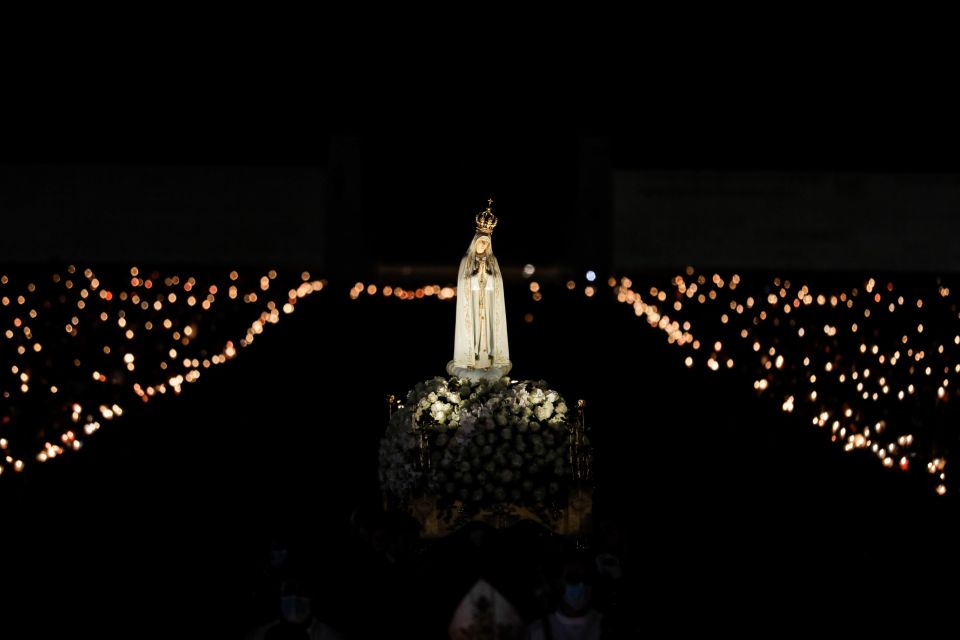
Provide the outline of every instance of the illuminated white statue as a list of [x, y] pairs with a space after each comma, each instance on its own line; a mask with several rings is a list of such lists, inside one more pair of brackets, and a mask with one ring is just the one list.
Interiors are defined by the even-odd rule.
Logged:
[[460, 263], [457, 287], [456, 320], [454, 356], [447, 366], [447, 374], [473, 379], [496, 379], [507, 374], [512, 366], [510, 361], [503, 291], [503, 281], [497, 261], [493, 254], [491, 236], [498, 220], [491, 210], [492, 198], [487, 209], [476, 216], [476, 233]]

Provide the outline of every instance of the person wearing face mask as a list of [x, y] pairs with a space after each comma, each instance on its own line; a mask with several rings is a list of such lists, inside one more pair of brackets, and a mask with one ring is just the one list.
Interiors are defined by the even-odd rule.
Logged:
[[278, 618], [266, 625], [257, 629], [247, 636], [248, 640], [286, 640], [290, 639], [305, 640], [342, 640], [342, 636], [329, 626], [317, 620], [313, 611], [312, 600], [307, 589], [298, 583], [290, 583], [284, 587], [284, 595], [280, 596]]
[[555, 611], [529, 625], [527, 632], [527, 640], [596, 640], [602, 638], [602, 614], [592, 607], [592, 575], [586, 562], [581, 558], [575, 557], [565, 563], [559, 588], [559, 605]]

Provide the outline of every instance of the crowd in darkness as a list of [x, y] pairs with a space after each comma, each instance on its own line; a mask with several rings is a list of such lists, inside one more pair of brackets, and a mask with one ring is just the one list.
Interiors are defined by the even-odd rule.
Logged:
[[[0, 241], [9, 266], [0, 280], [0, 437], [28, 464], [19, 474], [10, 460], [0, 460], [0, 637], [48, 637], [415, 638], [455, 638], [478, 595], [499, 601], [513, 638], [562, 640], [572, 628], [614, 639], [671, 633], [756, 629], [765, 636], [787, 635], [806, 623], [817, 625], [804, 635], [906, 621], [912, 630], [949, 612], [959, 558], [954, 461], [947, 464], [947, 494], [938, 497], [926, 459], [957, 448], [955, 378], [938, 399], [935, 388], [957, 363], [956, 286], [951, 273], [867, 274], [854, 258], [871, 252], [917, 270], [955, 256], [950, 237], [955, 180], [922, 171], [958, 167], [899, 152], [871, 128], [845, 155], [802, 128], [792, 138], [819, 160], [764, 192], [740, 191], [714, 169], [793, 171], [799, 163], [783, 137], [763, 129], [748, 145], [740, 127], [701, 140], [694, 119], [628, 139], [545, 134], [486, 138], [482, 133], [327, 138], [305, 142], [310, 161], [288, 168], [282, 153], [263, 171], [254, 152], [224, 166], [0, 166], [0, 209], [8, 226]], [[588, 537], [561, 537], [527, 521], [500, 530], [473, 522], [440, 539], [424, 538], [416, 519], [381, 507], [376, 451], [388, 417], [384, 400], [442, 372], [453, 347], [454, 303], [432, 296], [410, 301], [384, 295], [385, 286], [451, 285], [476, 213], [491, 194], [500, 220], [493, 247], [504, 270], [513, 377], [547, 381], [571, 400], [584, 398], [595, 457], [594, 520]], [[696, 263], [708, 248], [732, 267], [759, 255], [748, 212], [762, 215], [775, 239], [792, 239], [786, 228], [804, 231], [812, 273], [739, 272], [761, 306], [776, 275], [822, 290], [850, 290], [877, 276], [881, 307], [860, 293], [855, 307], [810, 306], [755, 329], [722, 298], [701, 308], [686, 298], [677, 317], [705, 339], [695, 363], [616, 299], [607, 277], [630, 276], [637, 292], [668, 291], [684, 264], [664, 266], [671, 246]], [[928, 404], [882, 398], [863, 415], [871, 424], [888, 419], [887, 439], [910, 432], [916, 457], [896, 455], [886, 469], [868, 449], [845, 452], [826, 426], [810, 426], [822, 404], [836, 413], [864, 398], [820, 368], [820, 357], [862, 370], [873, 343], [887, 349], [908, 334], [935, 365], [869, 366], [892, 385], [916, 385]], [[142, 403], [132, 384], [157, 385], [242, 338], [270, 296], [282, 303], [303, 269], [330, 281], [222, 366], [201, 367], [197, 382]], [[784, 218], [783, 202], [805, 211], [804, 171], [881, 168], [876, 178], [831, 177], [814, 229], [805, 217]], [[35, 457], [45, 444], [85, 425], [72, 419], [74, 402], [103, 424], [78, 449], [41, 464]], [[109, 262], [91, 265], [102, 290], [130, 290], [132, 277], [155, 280], [145, 307], [93, 292], [82, 260], [72, 275], [64, 267], [84, 256]], [[644, 188], [636, 210], [614, 190], [633, 171], [667, 172], [678, 188]], [[856, 271], [826, 272], [817, 248], [826, 239]], [[704, 366], [711, 345], [723, 339], [722, 356], [736, 355], [736, 368]], [[292, 266], [268, 292], [258, 289], [271, 260]], [[258, 301], [228, 298], [232, 268]], [[635, 263], [654, 270], [615, 274], [609, 267], [632, 250]], [[764, 340], [763, 352], [736, 336], [743, 327]], [[187, 343], [160, 326], [168, 318], [176, 329], [197, 331]], [[197, 305], [188, 305], [184, 282], [197, 275]], [[294, 126], [280, 137], [272, 127], [265, 139], [305, 140]], [[231, 130], [223, 138], [248, 150], [252, 140]], [[812, 354], [817, 363], [815, 390], [808, 369], [796, 365]], [[216, 304], [199, 311], [211, 284], [219, 285]], [[125, 412], [109, 422], [98, 412], [117, 403]], [[884, 308], [903, 291], [906, 303], [893, 314]], [[726, 202], [727, 218], [698, 207]], [[596, 291], [587, 296], [586, 270], [596, 270]], [[358, 280], [377, 293], [348, 296]], [[767, 375], [776, 378], [764, 393], [753, 385]], [[797, 396], [793, 413], [781, 409], [788, 394]], [[896, 178], [889, 170], [918, 170], [916, 176]], [[767, 353], [769, 368], [751, 369]], [[786, 359], [780, 371], [770, 346]], [[857, 217], [843, 203], [861, 203]], [[735, 146], [746, 161], [730, 160]]]
[[332, 634], [318, 637], [374, 638], [378, 637], [463, 638], [463, 626], [482, 621], [482, 614], [471, 610], [477, 604], [468, 596], [481, 580], [510, 604], [500, 611], [501, 623], [513, 630], [501, 637], [542, 638], [541, 624], [577, 627], [588, 621], [592, 627], [581, 630], [587, 635], [559, 637], [597, 637], [602, 624], [603, 638], [635, 637], [637, 618], [631, 615], [638, 596], [632, 570], [631, 552], [623, 525], [615, 520], [600, 520], [591, 535], [578, 538], [556, 535], [535, 523], [523, 521], [499, 530], [481, 522], [469, 523], [442, 539], [421, 538], [419, 523], [405, 513], [373, 508], [356, 508], [343, 528], [344, 542], [333, 549], [320, 547], [296, 534], [274, 536], [263, 548], [248, 588], [249, 607], [244, 607], [249, 638], [308, 637], [307, 632]]
[[[956, 530], [950, 494], [942, 498], [870, 458], [845, 453], [804, 415], [790, 415], [755, 391], [740, 372], [685, 367], [682, 354], [604, 290], [591, 298], [553, 282], [535, 302], [526, 282], [512, 283], [506, 293], [512, 356], [519, 379], [545, 379], [568, 397], [587, 399], [587, 422], [595, 447], [595, 518], [591, 537], [578, 543], [525, 523], [499, 531], [472, 524], [440, 540], [425, 539], [410, 518], [378, 509], [377, 447], [387, 421], [386, 397], [442, 372], [453, 343], [453, 304], [435, 298], [410, 301], [368, 295], [352, 301], [348, 294], [355, 281], [331, 280], [327, 289], [305, 300], [234, 360], [207, 372], [179, 396], [132, 403], [123, 417], [103, 426], [81, 450], [0, 478], [7, 580], [0, 585], [0, 611], [11, 624], [42, 624], [50, 633], [82, 629], [112, 637], [140, 624], [201, 637], [236, 637], [299, 632], [311, 616], [343, 637], [449, 638], [451, 620], [464, 597], [483, 578], [516, 610], [525, 633], [590, 585], [591, 606], [603, 613], [604, 634], [632, 637], [641, 621], [679, 620], [693, 607], [701, 624], [712, 624], [704, 612], [732, 611], [747, 600], [755, 608], [807, 613], [807, 583], [849, 594], [880, 586], [891, 602], [955, 560], [947, 541]], [[239, 302], [228, 319], [214, 307], [197, 326], [203, 341], [249, 326]], [[59, 339], [78, 348], [95, 333], [69, 338], [58, 323]], [[52, 338], [34, 360], [57, 355]], [[669, 282], [669, 274], [648, 274], [645, 282]], [[734, 575], [745, 587], [729, 589]], [[65, 373], [51, 363], [44, 371]], [[171, 305], [172, 318], [185, 310]]]

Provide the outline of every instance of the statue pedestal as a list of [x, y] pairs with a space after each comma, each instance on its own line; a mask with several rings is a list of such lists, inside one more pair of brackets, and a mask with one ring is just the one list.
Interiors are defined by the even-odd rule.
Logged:
[[477, 368], [456, 366], [453, 361], [449, 361], [446, 370], [449, 375], [474, 381], [484, 380], [491, 381], [497, 380], [507, 375], [512, 368], [512, 363], [499, 366], [492, 366], [488, 368]]
[[592, 489], [588, 487], [574, 487], [569, 490], [566, 506], [535, 508], [506, 502], [499, 503], [472, 513], [466, 512], [461, 501], [455, 501], [447, 508], [439, 506], [436, 497], [422, 496], [407, 502], [406, 509], [421, 525], [423, 538], [442, 538], [469, 522], [482, 522], [498, 529], [507, 528], [523, 520], [535, 522], [556, 534], [580, 537], [586, 537], [592, 530]]

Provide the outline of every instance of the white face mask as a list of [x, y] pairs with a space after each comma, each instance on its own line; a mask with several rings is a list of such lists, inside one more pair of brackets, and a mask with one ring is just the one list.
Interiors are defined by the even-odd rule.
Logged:
[[566, 585], [563, 597], [564, 602], [574, 611], [580, 611], [586, 608], [589, 600], [590, 592], [590, 588], [582, 582]]
[[281, 599], [281, 612], [282, 616], [286, 621], [297, 624], [302, 623], [309, 619], [310, 615], [310, 599], [305, 597], [293, 596], [283, 596]]

